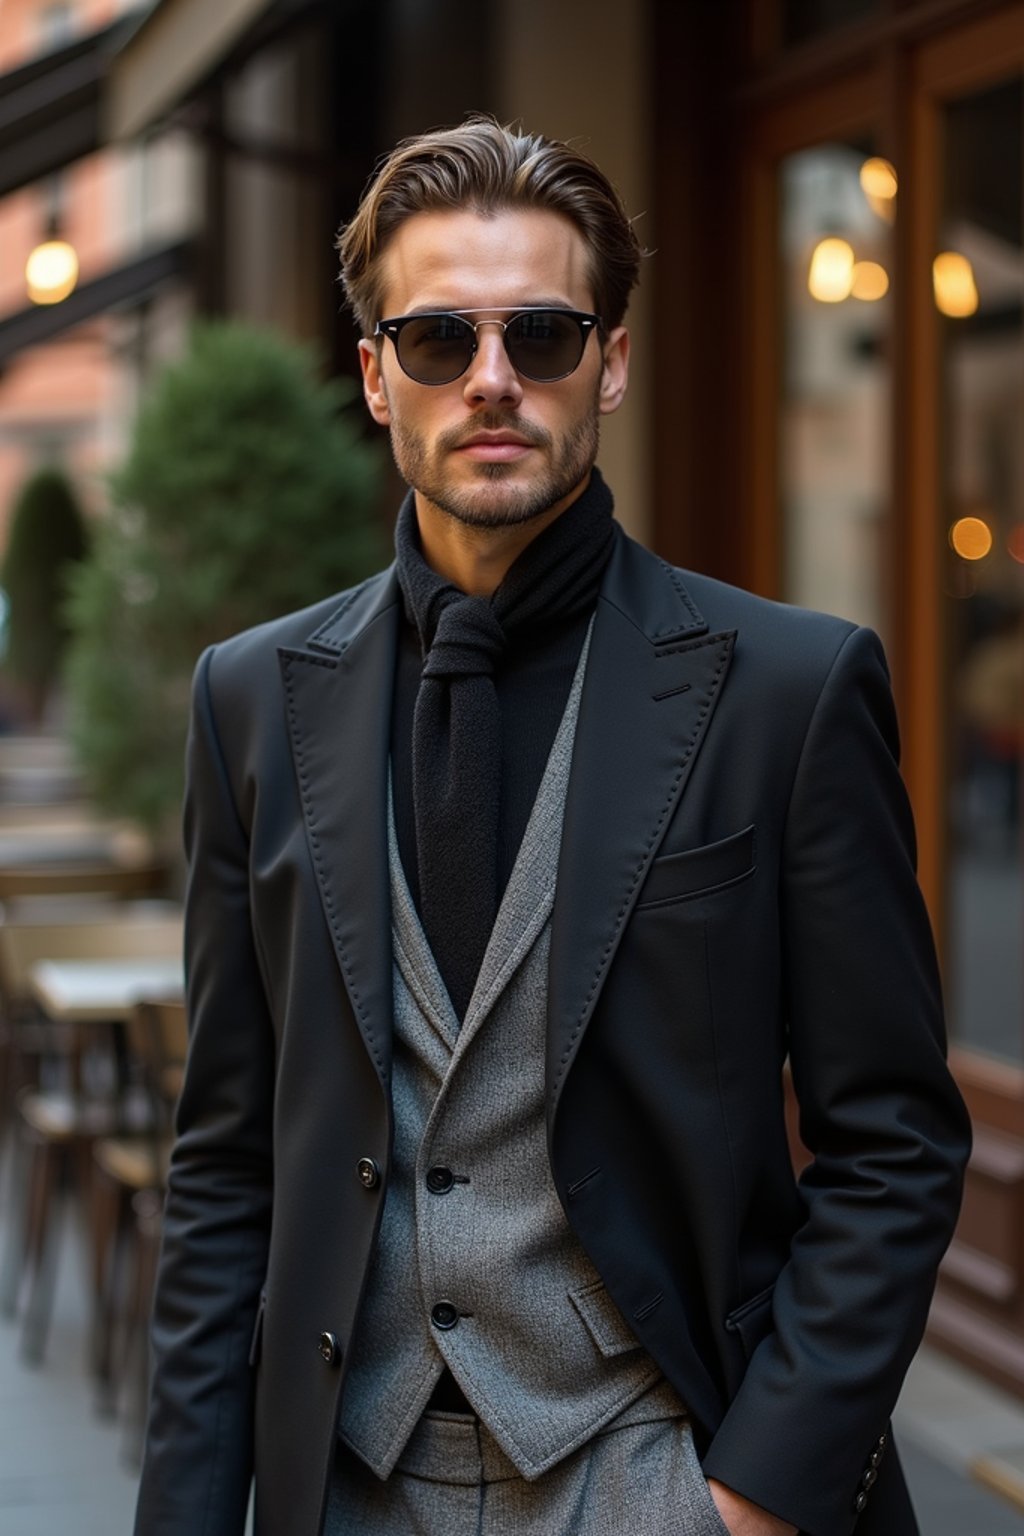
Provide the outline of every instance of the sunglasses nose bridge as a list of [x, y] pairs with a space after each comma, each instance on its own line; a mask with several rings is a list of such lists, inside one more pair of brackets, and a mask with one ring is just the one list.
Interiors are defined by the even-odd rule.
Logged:
[[[498, 364], [502, 373], [509, 371], [519, 379], [509, 351], [507, 335], [509, 323], [498, 319], [486, 319], [475, 322], [466, 321], [473, 333], [472, 352], [463, 374], [477, 371], [480, 367], [490, 371]], [[488, 326], [498, 327], [501, 333], [500, 339], [501, 345], [500, 352], [492, 354], [487, 348], [482, 359], [480, 352], [481, 341], [479, 330]]]

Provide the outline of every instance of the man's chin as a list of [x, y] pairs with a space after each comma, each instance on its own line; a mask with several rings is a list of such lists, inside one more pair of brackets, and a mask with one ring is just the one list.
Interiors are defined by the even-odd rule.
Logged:
[[543, 515], [561, 498], [561, 494], [535, 488], [516, 487], [498, 482], [483, 485], [471, 490], [449, 491], [429, 497], [444, 513], [468, 527], [481, 528], [511, 527], [526, 524]]

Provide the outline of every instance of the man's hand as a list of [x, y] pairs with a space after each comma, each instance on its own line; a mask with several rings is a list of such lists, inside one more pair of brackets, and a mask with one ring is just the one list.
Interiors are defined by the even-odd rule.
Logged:
[[708, 1479], [708, 1487], [722, 1520], [731, 1536], [798, 1536], [797, 1527], [782, 1520], [714, 1479]]

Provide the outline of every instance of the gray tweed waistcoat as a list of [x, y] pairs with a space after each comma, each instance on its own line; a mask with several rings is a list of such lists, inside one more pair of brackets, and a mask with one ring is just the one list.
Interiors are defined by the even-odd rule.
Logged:
[[[461, 1029], [412, 903], [389, 818], [394, 967], [394, 1158], [381, 1232], [352, 1349], [339, 1423], [341, 1438], [382, 1478], [394, 1468], [446, 1363], [481, 1420], [524, 1478], [535, 1479], [635, 1403], [628, 1417], [646, 1418], [640, 1398], [660, 1378], [657, 1366], [636, 1341], [567, 1223], [552, 1182], [546, 1151], [544, 1096], [545, 1031], [550, 923], [568, 777], [589, 637]], [[646, 1394], [655, 1417], [658, 1394]]]

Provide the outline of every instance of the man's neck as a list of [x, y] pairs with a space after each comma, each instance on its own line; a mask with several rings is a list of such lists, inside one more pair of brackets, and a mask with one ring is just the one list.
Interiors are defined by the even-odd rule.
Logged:
[[589, 474], [587, 479], [549, 508], [527, 522], [497, 527], [480, 527], [467, 524], [445, 512], [416, 492], [415, 499], [418, 526], [424, 558], [435, 572], [469, 595], [490, 597], [501, 583], [512, 564], [529, 544], [580, 496], [589, 481]]

